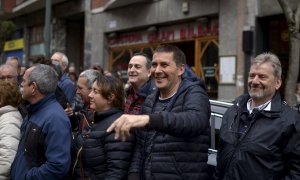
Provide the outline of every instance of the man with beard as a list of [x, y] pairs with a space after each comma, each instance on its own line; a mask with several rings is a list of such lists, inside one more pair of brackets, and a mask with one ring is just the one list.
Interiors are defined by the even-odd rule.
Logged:
[[146, 54], [140, 53], [136, 53], [130, 60], [128, 66], [128, 72], [127, 70], [128, 78], [129, 88], [127, 88], [126, 93], [126, 99], [124, 111], [125, 114], [140, 114], [141, 110], [141, 106], [147, 96], [154, 90], [155, 90], [154, 84], [150, 77], [151, 60], [150, 59]]
[[217, 177], [224, 180], [235, 179], [251, 180], [282, 179], [300, 179], [300, 132], [300, 115], [289, 107], [282, 99], [278, 90], [282, 84], [281, 75], [282, 71], [280, 61], [276, 55], [269, 53], [263, 53], [254, 58], [251, 63], [248, 79], [248, 89], [249, 93], [241, 96], [236, 99], [234, 105], [228, 109], [223, 118], [220, 134], [220, 140], [217, 158]]
[[178, 47], [171, 45], [161, 45], [154, 51], [151, 70], [151, 74], [157, 88], [157, 90], [147, 96], [142, 106], [142, 115], [130, 115], [126, 114], [117, 119], [107, 130], [107, 132], [115, 131], [115, 137], [117, 140], [120, 136], [124, 141], [130, 134], [130, 130], [136, 129], [136, 143], [135, 150], [129, 172], [130, 173], [129, 180], [142, 179], [167, 179], [206, 180], [208, 179], [207, 165], [209, 141], [209, 128], [210, 106], [209, 99], [204, 87], [203, 81], [199, 79], [190, 80], [182, 77], [185, 70], [186, 59], [184, 54]]

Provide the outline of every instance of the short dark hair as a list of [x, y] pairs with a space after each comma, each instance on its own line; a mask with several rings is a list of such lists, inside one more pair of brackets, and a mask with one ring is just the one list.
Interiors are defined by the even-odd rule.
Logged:
[[163, 53], [161, 52], [169, 53], [173, 53], [173, 57], [175, 62], [177, 66], [179, 66], [183, 64], [186, 64], [186, 57], [182, 50], [180, 50], [177, 46], [166, 44], [158, 46], [154, 52], [155, 53]]
[[137, 56], [141, 56], [145, 57], [146, 61], [146, 68], [149, 69], [150, 69], [152, 64], [152, 60], [150, 59], [148, 55], [142, 52], [138, 52], [140, 53], [136, 53], [131, 57]]
[[96, 80], [96, 83], [100, 90], [100, 94], [104, 97], [102, 98], [109, 99], [113, 94], [115, 97], [112, 102], [112, 106], [115, 107], [119, 108], [123, 108], [123, 106], [125, 95], [124, 86], [123, 82], [119, 79], [113, 76], [98, 76]]

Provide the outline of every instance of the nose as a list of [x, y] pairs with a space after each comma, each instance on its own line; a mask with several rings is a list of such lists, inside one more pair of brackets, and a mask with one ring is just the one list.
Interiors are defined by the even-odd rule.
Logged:
[[257, 84], [259, 83], [259, 78], [257, 74], [252, 80], [252, 83]]
[[157, 73], [161, 72], [161, 66], [157, 65], [155, 68], [154, 66], [152, 71], [155, 73]]

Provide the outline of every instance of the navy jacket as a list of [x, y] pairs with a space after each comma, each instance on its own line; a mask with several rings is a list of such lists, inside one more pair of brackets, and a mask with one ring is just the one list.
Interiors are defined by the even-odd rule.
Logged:
[[182, 179], [191, 180], [208, 179], [207, 168], [207, 164], [209, 141], [209, 128], [210, 106], [209, 100], [203, 84], [201, 80], [191, 81], [184, 78], [177, 92], [173, 97], [167, 106], [166, 110], [156, 114], [151, 114], [156, 101], [158, 99], [159, 91], [153, 93], [147, 97], [143, 105], [142, 114], [150, 114], [150, 123], [148, 127], [136, 131], [136, 146], [134, 155], [131, 166], [130, 173], [139, 173], [142, 179], [150, 179], [155, 180], [168, 179], [177, 180]]
[[54, 94], [49, 94], [35, 104], [30, 105], [28, 114], [23, 121], [21, 128], [21, 138], [16, 156], [12, 166], [11, 175], [11, 179], [20, 180], [27, 179], [25, 180], [38, 179], [48, 180], [59, 179], [64, 179], [68, 172], [70, 167], [71, 161], [70, 148], [71, 150], [71, 128], [69, 120], [66, 114], [59, 103], [55, 99]]
[[228, 109], [223, 118], [220, 133], [220, 140], [217, 159], [217, 175], [219, 179], [230, 180], [235, 179], [240, 180], [263, 180], [300, 179], [300, 115], [289, 107], [287, 105], [281, 98], [278, 91], [271, 101], [271, 110], [267, 111], [263, 110], [256, 113], [253, 117], [247, 130], [242, 134], [238, 134], [240, 118], [241, 112], [245, 111], [247, 101], [250, 99], [250, 95], [243, 95], [238, 98], [233, 106]]
[[64, 93], [67, 98], [68, 102], [71, 104], [76, 94], [76, 88], [73, 83], [69, 77], [67, 73], [64, 73], [61, 78], [58, 84], [58, 85]]

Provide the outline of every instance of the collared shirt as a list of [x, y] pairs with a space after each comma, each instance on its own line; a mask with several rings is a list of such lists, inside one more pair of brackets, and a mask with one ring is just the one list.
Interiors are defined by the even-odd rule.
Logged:
[[263, 110], [268, 111], [272, 110], [271, 109], [271, 100], [270, 100], [263, 104], [257, 107], [253, 108], [251, 108], [252, 98], [250, 98], [247, 103], [247, 109], [250, 115], [252, 113], [253, 109], [257, 109], [259, 111]]
[[251, 106], [252, 100], [253, 99], [249, 99], [247, 103], [247, 107], [241, 114], [239, 121], [239, 128], [238, 133], [239, 131], [239, 137], [247, 131], [250, 126], [250, 125], [252, 121], [255, 117], [257, 113], [263, 110], [266, 111], [270, 111], [271, 109], [271, 100], [270, 100], [263, 104], [257, 107], [252, 108]]

